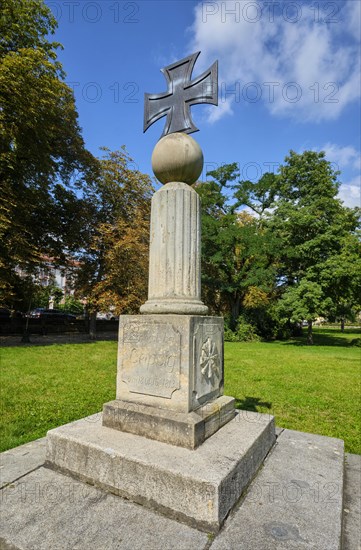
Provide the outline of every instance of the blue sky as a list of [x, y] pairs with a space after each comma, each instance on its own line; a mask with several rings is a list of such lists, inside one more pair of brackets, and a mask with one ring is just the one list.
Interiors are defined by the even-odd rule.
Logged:
[[48, 0], [48, 4], [59, 22], [55, 39], [64, 44], [64, 50], [58, 54], [67, 74], [66, 81], [74, 90], [80, 123], [86, 144], [93, 154], [100, 155], [99, 146], [106, 146], [113, 150], [125, 145], [137, 168], [152, 175], [150, 161], [152, 151], [163, 130], [164, 119], [157, 122], [143, 135], [144, 92], [159, 93], [166, 90], [166, 82], [159, 69], [197, 51], [202, 51], [192, 72], [195, 77], [218, 59], [219, 63], [219, 106], [199, 105], [192, 107], [192, 115], [199, 132], [191, 134], [202, 147], [205, 160], [204, 173], [224, 163], [237, 162], [243, 179], [257, 180], [264, 172], [276, 170], [290, 149], [300, 152], [306, 149], [326, 150], [327, 157], [341, 172], [340, 196], [348, 206], [360, 205], [360, 2], [356, 0], [328, 1], [254, 0], [197, 2], [192, 0], [168, 1]]

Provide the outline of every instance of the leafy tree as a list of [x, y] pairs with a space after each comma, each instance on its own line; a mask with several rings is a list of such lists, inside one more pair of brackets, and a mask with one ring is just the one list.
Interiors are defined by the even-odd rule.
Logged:
[[123, 148], [119, 151], [112, 152], [104, 148], [105, 156], [99, 161], [100, 172], [92, 187], [88, 189], [83, 198], [84, 208], [83, 218], [87, 229], [83, 237], [83, 246], [78, 256], [81, 265], [76, 274], [77, 279], [76, 284], [77, 292], [86, 297], [91, 319], [90, 335], [95, 338], [95, 326], [96, 312], [113, 308], [116, 314], [135, 313], [146, 298], [147, 286], [150, 205], [153, 188], [149, 177], [130, 168], [131, 159]]
[[284, 318], [294, 323], [300, 323], [307, 319], [308, 325], [307, 343], [311, 345], [313, 344], [312, 326], [317, 317], [328, 311], [331, 304], [331, 298], [325, 298], [324, 292], [318, 283], [302, 279], [299, 284], [287, 288], [278, 304], [278, 309]]
[[278, 195], [270, 225], [273, 231], [277, 233], [282, 242], [280, 277], [286, 280], [291, 285], [300, 281], [302, 277], [306, 276], [309, 269], [330, 256], [336, 250], [340, 250], [340, 238], [345, 230], [342, 224], [345, 213], [340, 201], [336, 198], [339, 186], [338, 173], [333, 170], [331, 164], [325, 160], [323, 152], [319, 153], [311, 151], [307, 151], [301, 154], [291, 151], [280, 171], [278, 182]]
[[2, 7], [0, 23], [0, 176], [2, 183], [0, 202], [0, 302], [9, 303], [17, 300], [17, 289], [20, 285], [18, 269], [30, 274], [35, 271], [41, 262], [44, 254], [58, 258], [64, 255], [69, 240], [72, 245], [78, 234], [78, 228], [71, 223], [76, 202], [76, 191], [96, 169], [96, 161], [85, 148], [81, 135], [72, 91], [65, 83], [61, 64], [57, 61], [56, 50], [60, 45], [47, 39], [54, 31], [57, 23], [42, 0], [7, 0]]
[[318, 273], [319, 281], [327, 296], [331, 297], [332, 305], [328, 313], [330, 317], [339, 320], [341, 324], [341, 331], [344, 332], [345, 322], [348, 319], [353, 321], [361, 309], [361, 245], [359, 237], [357, 233], [352, 232], [345, 235], [340, 242], [341, 248], [339, 253], [331, 256], [323, 263], [322, 270]]
[[204, 299], [214, 312], [224, 314], [228, 319], [231, 330], [236, 330], [238, 320], [242, 310], [251, 310], [255, 305], [264, 307], [268, 302], [270, 293], [272, 292], [275, 276], [272, 257], [273, 238], [254, 216], [238, 210], [239, 202], [235, 196], [230, 196], [229, 189], [238, 188], [230, 185], [238, 176], [237, 164], [230, 164], [208, 173], [213, 179], [205, 183], [198, 184], [197, 189], [202, 201], [202, 270]]
[[64, 302], [58, 305], [58, 309], [62, 310], [69, 313], [76, 315], [81, 314], [84, 312], [84, 306], [82, 302], [78, 300], [73, 296], [69, 296], [65, 297]]
[[[358, 212], [345, 207], [337, 197], [339, 185], [338, 174], [326, 159], [324, 152], [307, 151], [301, 154], [291, 151], [280, 171], [278, 182], [278, 194], [272, 215], [269, 220], [269, 226], [282, 243], [278, 275], [279, 286], [287, 291], [287, 296], [295, 297], [293, 317], [300, 308], [299, 304], [305, 307], [305, 296], [307, 296], [310, 317], [305, 317], [309, 322], [309, 342], [312, 338], [312, 322], [311, 317], [317, 313], [311, 309], [319, 305], [318, 316], [323, 312], [330, 314], [341, 305], [347, 297], [355, 299], [355, 293], [359, 286], [359, 277], [354, 282], [350, 273], [354, 273], [344, 244], [352, 240], [354, 250], [353, 255], [355, 266], [359, 264], [359, 254], [355, 250], [355, 232], [358, 226]], [[315, 292], [313, 302], [309, 296]]]
[[[291, 151], [277, 175], [267, 173], [258, 182], [240, 181], [236, 164], [226, 165], [210, 173], [212, 180], [198, 186], [203, 205], [203, 246], [202, 253], [205, 302], [213, 304], [214, 311], [230, 315], [232, 331], [236, 328], [240, 314], [264, 336], [279, 336], [291, 327], [290, 321], [309, 320], [309, 341], [312, 341], [312, 321], [320, 314], [342, 318], [353, 313], [360, 305], [360, 245], [356, 231], [359, 226], [357, 209], [345, 208], [337, 197], [339, 185], [338, 174], [325, 158], [325, 154], [309, 151], [299, 154]], [[245, 207], [252, 212], [252, 216], [240, 209]], [[304, 317], [299, 319], [301, 311]]]
[[0, 55], [3, 56], [11, 52], [17, 52], [23, 48], [38, 48], [43, 50], [51, 56], [57, 57], [54, 51], [60, 44], [48, 41], [48, 34], [54, 34], [57, 24], [48, 7], [40, 0], [8, 0], [2, 3], [0, 17]]
[[269, 212], [269, 210], [273, 205], [276, 198], [277, 190], [277, 177], [272, 173], [265, 173], [260, 179], [259, 181], [254, 183], [248, 180], [242, 180], [237, 182], [233, 187], [235, 191], [234, 195], [237, 201], [237, 206], [245, 206], [252, 210], [254, 214], [260, 222]]

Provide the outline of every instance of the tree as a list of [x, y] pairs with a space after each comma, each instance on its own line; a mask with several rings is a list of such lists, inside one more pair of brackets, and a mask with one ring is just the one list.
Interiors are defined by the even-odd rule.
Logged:
[[17, 289], [22, 285], [19, 279], [19, 269], [29, 275], [36, 270], [45, 254], [57, 258], [64, 255], [69, 239], [73, 241], [78, 232], [69, 219], [65, 224], [60, 221], [60, 217], [73, 216], [74, 210], [67, 208], [77, 202], [76, 191], [97, 168], [96, 161], [85, 148], [78, 123], [73, 93], [65, 83], [61, 64], [57, 61], [56, 50], [60, 44], [48, 41], [48, 35], [54, 33], [56, 22], [50, 11], [41, 0], [7, 0], [2, 9], [0, 20], [0, 176], [2, 183], [0, 202], [0, 257], [1, 303], [9, 304], [21, 298], [17, 295]]
[[83, 237], [83, 246], [77, 257], [81, 264], [76, 273], [76, 284], [77, 292], [86, 297], [91, 318], [90, 335], [95, 339], [95, 321], [97, 311], [106, 310], [111, 306], [116, 314], [135, 313], [146, 299], [147, 285], [150, 205], [153, 189], [150, 177], [130, 168], [132, 160], [123, 148], [119, 151], [112, 152], [104, 148], [105, 156], [99, 161], [100, 167], [99, 174], [92, 187], [87, 190], [83, 197], [84, 210], [82, 215], [86, 228]]
[[275, 277], [272, 255], [275, 240], [260, 223], [258, 219], [246, 212], [239, 212], [239, 202], [237, 194], [230, 196], [228, 189], [238, 189], [237, 185], [230, 185], [238, 176], [237, 164], [230, 164], [208, 173], [213, 179], [205, 183], [198, 184], [196, 188], [202, 199], [202, 269], [204, 301], [217, 313], [223, 313], [228, 319], [231, 330], [235, 330], [242, 310], [254, 310], [257, 302], [257, 308], [268, 303], [269, 296], [273, 288]]
[[[322, 152], [307, 151], [301, 154], [291, 151], [277, 175], [267, 173], [256, 183], [238, 180], [237, 164], [226, 165], [210, 173], [212, 180], [198, 186], [203, 205], [203, 242], [202, 249], [205, 302], [212, 303], [216, 312], [229, 314], [233, 330], [241, 313], [265, 336], [280, 335], [286, 327], [284, 319], [296, 322], [302, 313], [309, 322], [309, 341], [312, 341], [312, 322], [320, 314], [342, 318], [359, 307], [361, 286], [360, 243], [356, 232], [359, 225], [358, 210], [344, 207], [337, 197], [339, 185], [338, 172], [334, 171]], [[244, 208], [253, 213], [251, 217]]]
[[331, 256], [323, 263], [322, 270], [318, 273], [319, 281], [327, 296], [331, 298], [332, 304], [328, 313], [330, 317], [339, 320], [341, 324], [341, 331], [344, 332], [345, 322], [348, 319], [353, 321], [361, 309], [361, 245], [359, 237], [357, 233], [352, 232], [345, 235], [340, 242], [341, 248], [339, 253]]
[[[278, 195], [274, 204], [274, 210], [269, 220], [269, 226], [282, 243], [278, 273], [278, 285], [286, 292], [285, 299], [287, 303], [291, 304], [290, 296], [295, 299], [293, 317], [303, 308], [309, 311], [309, 317], [305, 317], [309, 322], [309, 343], [312, 339], [312, 318], [317, 312], [313, 308], [318, 304], [318, 316], [324, 311], [330, 315], [350, 293], [355, 297], [356, 283], [352, 282], [348, 272], [353, 273], [344, 244], [352, 240], [354, 249], [353, 256], [356, 262], [357, 253], [355, 249], [355, 232], [358, 226], [358, 212], [343, 206], [337, 195], [339, 185], [338, 174], [326, 159], [324, 152], [307, 151], [301, 154], [291, 151], [280, 171], [278, 182]], [[312, 291], [315, 295], [311, 301]]]
[[339, 186], [337, 179], [338, 173], [333, 170], [329, 162], [325, 160], [324, 153], [309, 151], [299, 154], [291, 151], [280, 171], [280, 175], [278, 179], [278, 194], [270, 225], [282, 241], [282, 249], [280, 269], [280, 276], [291, 285], [300, 281], [302, 277], [306, 275], [309, 269], [330, 256], [336, 250], [340, 250], [340, 238], [344, 231], [341, 223], [345, 213], [340, 201], [336, 198]]
[[237, 182], [233, 187], [235, 191], [234, 195], [237, 201], [237, 207], [245, 206], [253, 211], [260, 223], [269, 212], [275, 201], [277, 193], [277, 177], [272, 173], [265, 173], [260, 179], [259, 181], [254, 183], [248, 180], [242, 180]]
[[313, 323], [318, 316], [329, 310], [331, 301], [330, 298], [325, 298], [324, 292], [318, 283], [302, 279], [297, 285], [288, 287], [284, 293], [278, 304], [278, 309], [280, 313], [285, 319], [295, 323], [301, 324], [303, 320], [307, 320], [308, 326], [307, 343], [313, 345], [313, 336], [312, 329]]

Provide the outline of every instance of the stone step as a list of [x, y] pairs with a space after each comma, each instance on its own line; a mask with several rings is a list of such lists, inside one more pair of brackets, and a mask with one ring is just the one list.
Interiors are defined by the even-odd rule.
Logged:
[[101, 423], [101, 415], [95, 415], [49, 431], [47, 437], [47, 465], [120, 496], [124, 497], [202, 530], [215, 533], [219, 530], [228, 514], [257, 472], [275, 441], [274, 417], [268, 415], [238, 410], [236, 416], [195, 450], [191, 450], [106, 427]]
[[283, 430], [278, 437], [277, 442], [268, 456], [262, 468], [250, 486], [245, 497], [227, 520], [223, 529], [211, 546], [211, 550], [259, 550], [304, 549], [327, 550], [337, 550], [341, 548], [344, 477], [344, 446], [341, 440], [317, 435], [287, 430]]

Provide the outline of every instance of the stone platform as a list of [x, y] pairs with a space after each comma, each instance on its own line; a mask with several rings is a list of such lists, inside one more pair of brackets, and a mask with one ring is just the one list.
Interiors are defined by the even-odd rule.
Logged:
[[1, 506], [0, 523], [0, 550], [159, 550], [294, 550], [331, 550], [335, 549], [356, 550], [361, 549], [361, 455], [343, 455], [343, 442], [332, 438], [287, 430], [277, 429], [277, 440], [258, 474], [217, 535], [213, 536], [166, 517], [130, 501], [44, 467], [46, 438], [0, 453]]
[[248, 412], [238, 412], [235, 417], [195, 450], [178, 447], [136, 435], [122, 432], [103, 426], [100, 415], [92, 416], [52, 430], [48, 432], [47, 466], [69, 474], [81, 480], [161, 512], [165, 515], [206, 531], [217, 532], [224, 520], [256, 473], [275, 441], [274, 420], [272, 416]]

